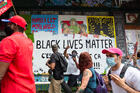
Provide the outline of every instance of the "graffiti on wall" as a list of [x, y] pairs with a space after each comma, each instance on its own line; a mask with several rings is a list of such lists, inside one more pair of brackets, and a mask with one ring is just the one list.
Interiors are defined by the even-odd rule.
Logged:
[[[115, 8], [126, 7], [134, 7], [134, 6], [134, 5], [139, 3], [140, 1], [138, 0], [36, 0], [37, 3], [38, 1], [38, 6], [72, 6], [76, 7], [74, 6], [79, 7], [111, 7]], [[139, 7], [140, 6], [136, 6], [135, 7]]]

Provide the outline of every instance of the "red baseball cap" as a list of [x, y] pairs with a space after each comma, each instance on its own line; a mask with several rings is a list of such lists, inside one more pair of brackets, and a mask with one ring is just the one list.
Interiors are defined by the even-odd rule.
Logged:
[[12, 16], [11, 18], [7, 19], [3, 19], [0, 21], [7, 22], [11, 22], [16, 24], [25, 29], [23, 30], [26, 30], [27, 23], [24, 18], [18, 15], [14, 15], [16, 16]]
[[102, 50], [102, 53], [105, 54], [108, 52], [110, 53], [114, 53], [115, 55], [115, 53], [120, 55], [121, 57], [123, 54], [123, 52], [118, 48], [108, 48], [110, 49], [106, 49]]

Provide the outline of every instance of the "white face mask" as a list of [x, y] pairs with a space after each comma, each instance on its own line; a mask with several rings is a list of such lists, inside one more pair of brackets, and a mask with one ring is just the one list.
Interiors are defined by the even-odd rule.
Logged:
[[107, 56], [106, 61], [109, 67], [110, 66], [112, 67], [116, 65], [115, 58], [113, 57], [108, 57]]

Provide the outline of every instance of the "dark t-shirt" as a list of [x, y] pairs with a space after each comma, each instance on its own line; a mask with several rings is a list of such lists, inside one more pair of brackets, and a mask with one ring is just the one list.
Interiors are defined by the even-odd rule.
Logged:
[[56, 56], [56, 54], [54, 52], [51, 56], [50, 59], [50, 63], [56, 62], [55, 63], [55, 69], [53, 71], [53, 75], [54, 79], [59, 80], [63, 79], [64, 75], [63, 77], [63, 72], [60, 64], [58, 56], [57, 55], [60, 55], [61, 55], [58, 51]]

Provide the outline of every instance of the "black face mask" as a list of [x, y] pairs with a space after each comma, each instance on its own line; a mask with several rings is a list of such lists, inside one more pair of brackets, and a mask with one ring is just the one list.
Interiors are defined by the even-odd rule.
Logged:
[[140, 53], [137, 53], [137, 57], [140, 57]]
[[72, 53], [71, 55], [72, 57], [76, 57], [78, 55], [76, 53]]
[[14, 29], [13, 31], [9, 26], [6, 26], [5, 30], [6, 36], [9, 36], [14, 33]]

